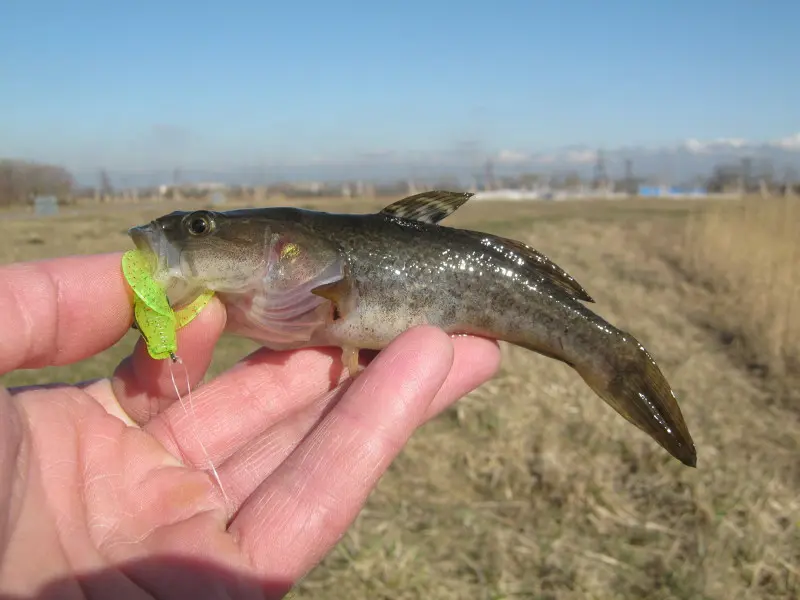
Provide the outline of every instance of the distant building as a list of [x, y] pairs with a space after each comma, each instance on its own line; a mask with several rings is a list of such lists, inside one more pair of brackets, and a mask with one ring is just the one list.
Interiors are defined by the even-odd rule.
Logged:
[[52, 195], [46, 196], [39, 195], [34, 198], [34, 204], [35, 214], [39, 216], [44, 216], [55, 215], [59, 213], [59, 207], [57, 197]]
[[675, 185], [671, 186], [661, 185], [643, 184], [638, 187], [638, 195], [642, 197], [689, 197], [704, 196], [708, 195], [708, 191], [705, 187], [691, 186], [685, 186]]

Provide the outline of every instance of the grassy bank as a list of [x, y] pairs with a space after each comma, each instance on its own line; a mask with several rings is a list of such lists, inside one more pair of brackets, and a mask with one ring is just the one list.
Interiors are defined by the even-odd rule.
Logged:
[[[710, 205], [704, 202], [636, 200], [574, 203], [475, 202], [466, 204], [446, 224], [490, 231], [529, 242], [567, 269], [598, 302], [591, 308], [635, 335], [652, 353], [675, 390], [698, 449], [698, 469], [683, 467], [596, 397], [569, 367], [506, 344], [499, 375], [420, 430], [390, 469], [341, 543], [297, 588], [295, 598], [401, 599], [588, 599], [727, 600], [798, 598], [800, 587], [800, 440], [796, 411], [771, 401], [773, 396], [720, 342], [719, 330], [741, 341], [742, 350], [767, 357], [785, 371], [796, 357], [797, 318], [792, 313], [797, 284], [792, 267], [799, 257], [792, 236], [797, 209], [787, 203]], [[118, 251], [131, 247], [124, 230], [173, 209], [165, 206], [139, 207], [59, 218], [0, 220], [0, 263], [83, 253]], [[0, 379], [7, 386], [108, 376], [137, 337], [131, 333], [111, 350], [76, 365], [8, 374]], [[225, 338], [217, 348], [213, 374], [235, 362], [252, 348], [240, 340]], [[319, 203], [314, 208], [364, 212], [378, 206]], [[663, 258], [662, 241], [684, 274]], [[785, 381], [773, 365], [771, 380]]]
[[733, 206], [719, 206], [695, 213], [687, 222], [680, 260], [684, 270], [713, 291], [713, 304], [709, 313], [714, 325], [732, 339], [736, 339], [751, 365], [766, 368], [771, 375], [780, 376], [796, 371], [800, 361], [800, 300], [800, 198], [753, 199]]

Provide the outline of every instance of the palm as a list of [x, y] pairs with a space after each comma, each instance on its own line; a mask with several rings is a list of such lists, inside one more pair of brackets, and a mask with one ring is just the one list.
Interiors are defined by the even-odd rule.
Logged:
[[[416, 427], [493, 374], [498, 362], [496, 345], [476, 338], [450, 338], [430, 328], [408, 332], [382, 353], [351, 385], [343, 382], [337, 351], [258, 352], [223, 375], [195, 390], [189, 412], [176, 399], [167, 362], [150, 360], [140, 345], [111, 378], [78, 387], [20, 390], [12, 398], [0, 393], [0, 435], [7, 447], [2, 458], [21, 469], [17, 474], [0, 460], [6, 489], [14, 490], [3, 506], [11, 515], [0, 578], [4, 590], [26, 592], [39, 585], [74, 586], [130, 596], [182, 597], [247, 596], [256, 591], [279, 596], [324, 556], [350, 524], [379, 477]], [[224, 321], [224, 310], [214, 304], [179, 335], [179, 343], [191, 385], [202, 379]], [[8, 366], [36, 366], [53, 358], [27, 357], [15, 363], [3, 355], [0, 339], [0, 370]], [[187, 385], [180, 364], [174, 374], [185, 399]], [[208, 471], [209, 458], [220, 474], [221, 490]], [[127, 314], [110, 328], [121, 328]], [[73, 350], [75, 356], [88, 353], [86, 348]]]
[[[201, 470], [185, 466], [160, 443], [161, 434], [126, 426], [120, 419], [109, 414], [104, 407], [114, 401], [107, 382], [90, 386], [86, 392], [76, 389], [27, 392], [17, 397], [28, 416], [31, 446], [35, 448], [36, 476], [41, 479], [40, 495], [32, 491], [26, 493], [19, 524], [33, 523], [46, 524], [49, 533], [62, 540], [57, 555], [47, 556], [43, 564], [92, 564], [92, 577], [107, 576], [108, 570], [133, 571], [148, 564], [148, 559], [162, 557], [207, 559], [222, 567], [245, 573], [252, 570], [243, 550], [226, 530], [227, 514], [225, 504], [211, 478]], [[6, 558], [11, 564], [20, 559], [14, 576], [26, 579], [25, 564], [40, 572], [43, 562], [31, 563], [24, 558], [37, 554], [42, 540], [31, 537], [14, 547]], [[158, 583], [131, 575], [132, 583], [146, 595], [158, 587]], [[157, 597], [183, 597], [186, 590], [179, 587], [159, 590]], [[54, 587], [64, 587], [71, 578], [70, 573], [51, 573], [59, 578]]]

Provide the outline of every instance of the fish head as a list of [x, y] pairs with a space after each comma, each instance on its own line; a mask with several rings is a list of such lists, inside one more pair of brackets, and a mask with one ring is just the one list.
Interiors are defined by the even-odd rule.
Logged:
[[205, 291], [228, 292], [240, 292], [253, 284], [253, 280], [265, 264], [265, 240], [270, 238], [270, 223], [263, 220], [256, 221], [246, 217], [232, 217], [223, 213], [207, 210], [176, 211], [129, 230], [129, 234], [136, 247], [150, 258], [153, 278], [165, 291], [171, 305], [176, 307], [188, 304]]

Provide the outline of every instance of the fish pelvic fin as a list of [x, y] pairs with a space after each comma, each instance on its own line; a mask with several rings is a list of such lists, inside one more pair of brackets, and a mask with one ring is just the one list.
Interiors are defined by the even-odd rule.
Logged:
[[[330, 320], [334, 322], [347, 318], [356, 308], [358, 297], [358, 291], [353, 280], [349, 275], [349, 270], [345, 269], [343, 278], [332, 282], [323, 284], [312, 289], [310, 293], [330, 301]], [[359, 358], [360, 348], [345, 344], [342, 348], [342, 362], [351, 377], [355, 377], [360, 373]]]
[[610, 370], [593, 368], [578, 364], [573, 366], [593, 391], [631, 423], [649, 435], [674, 457], [687, 466], [696, 467], [697, 459], [695, 446], [673, 391], [656, 363], [643, 346], [630, 335], [626, 334], [621, 348], [618, 344], [610, 344], [606, 363]]
[[431, 224], [437, 224], [455, 211], [475, 194], [445, 191], [430, 191], [410, 196], [397, 201], [381, 210], [380, 214]]
[[360, 350], [358, 348], [349, 346], [342, 346], [342, 360], [343, 364], [348, 370], [349, 375], [352, 379], [359, 375], [361, 371], [359, 363], [359, 354]]

